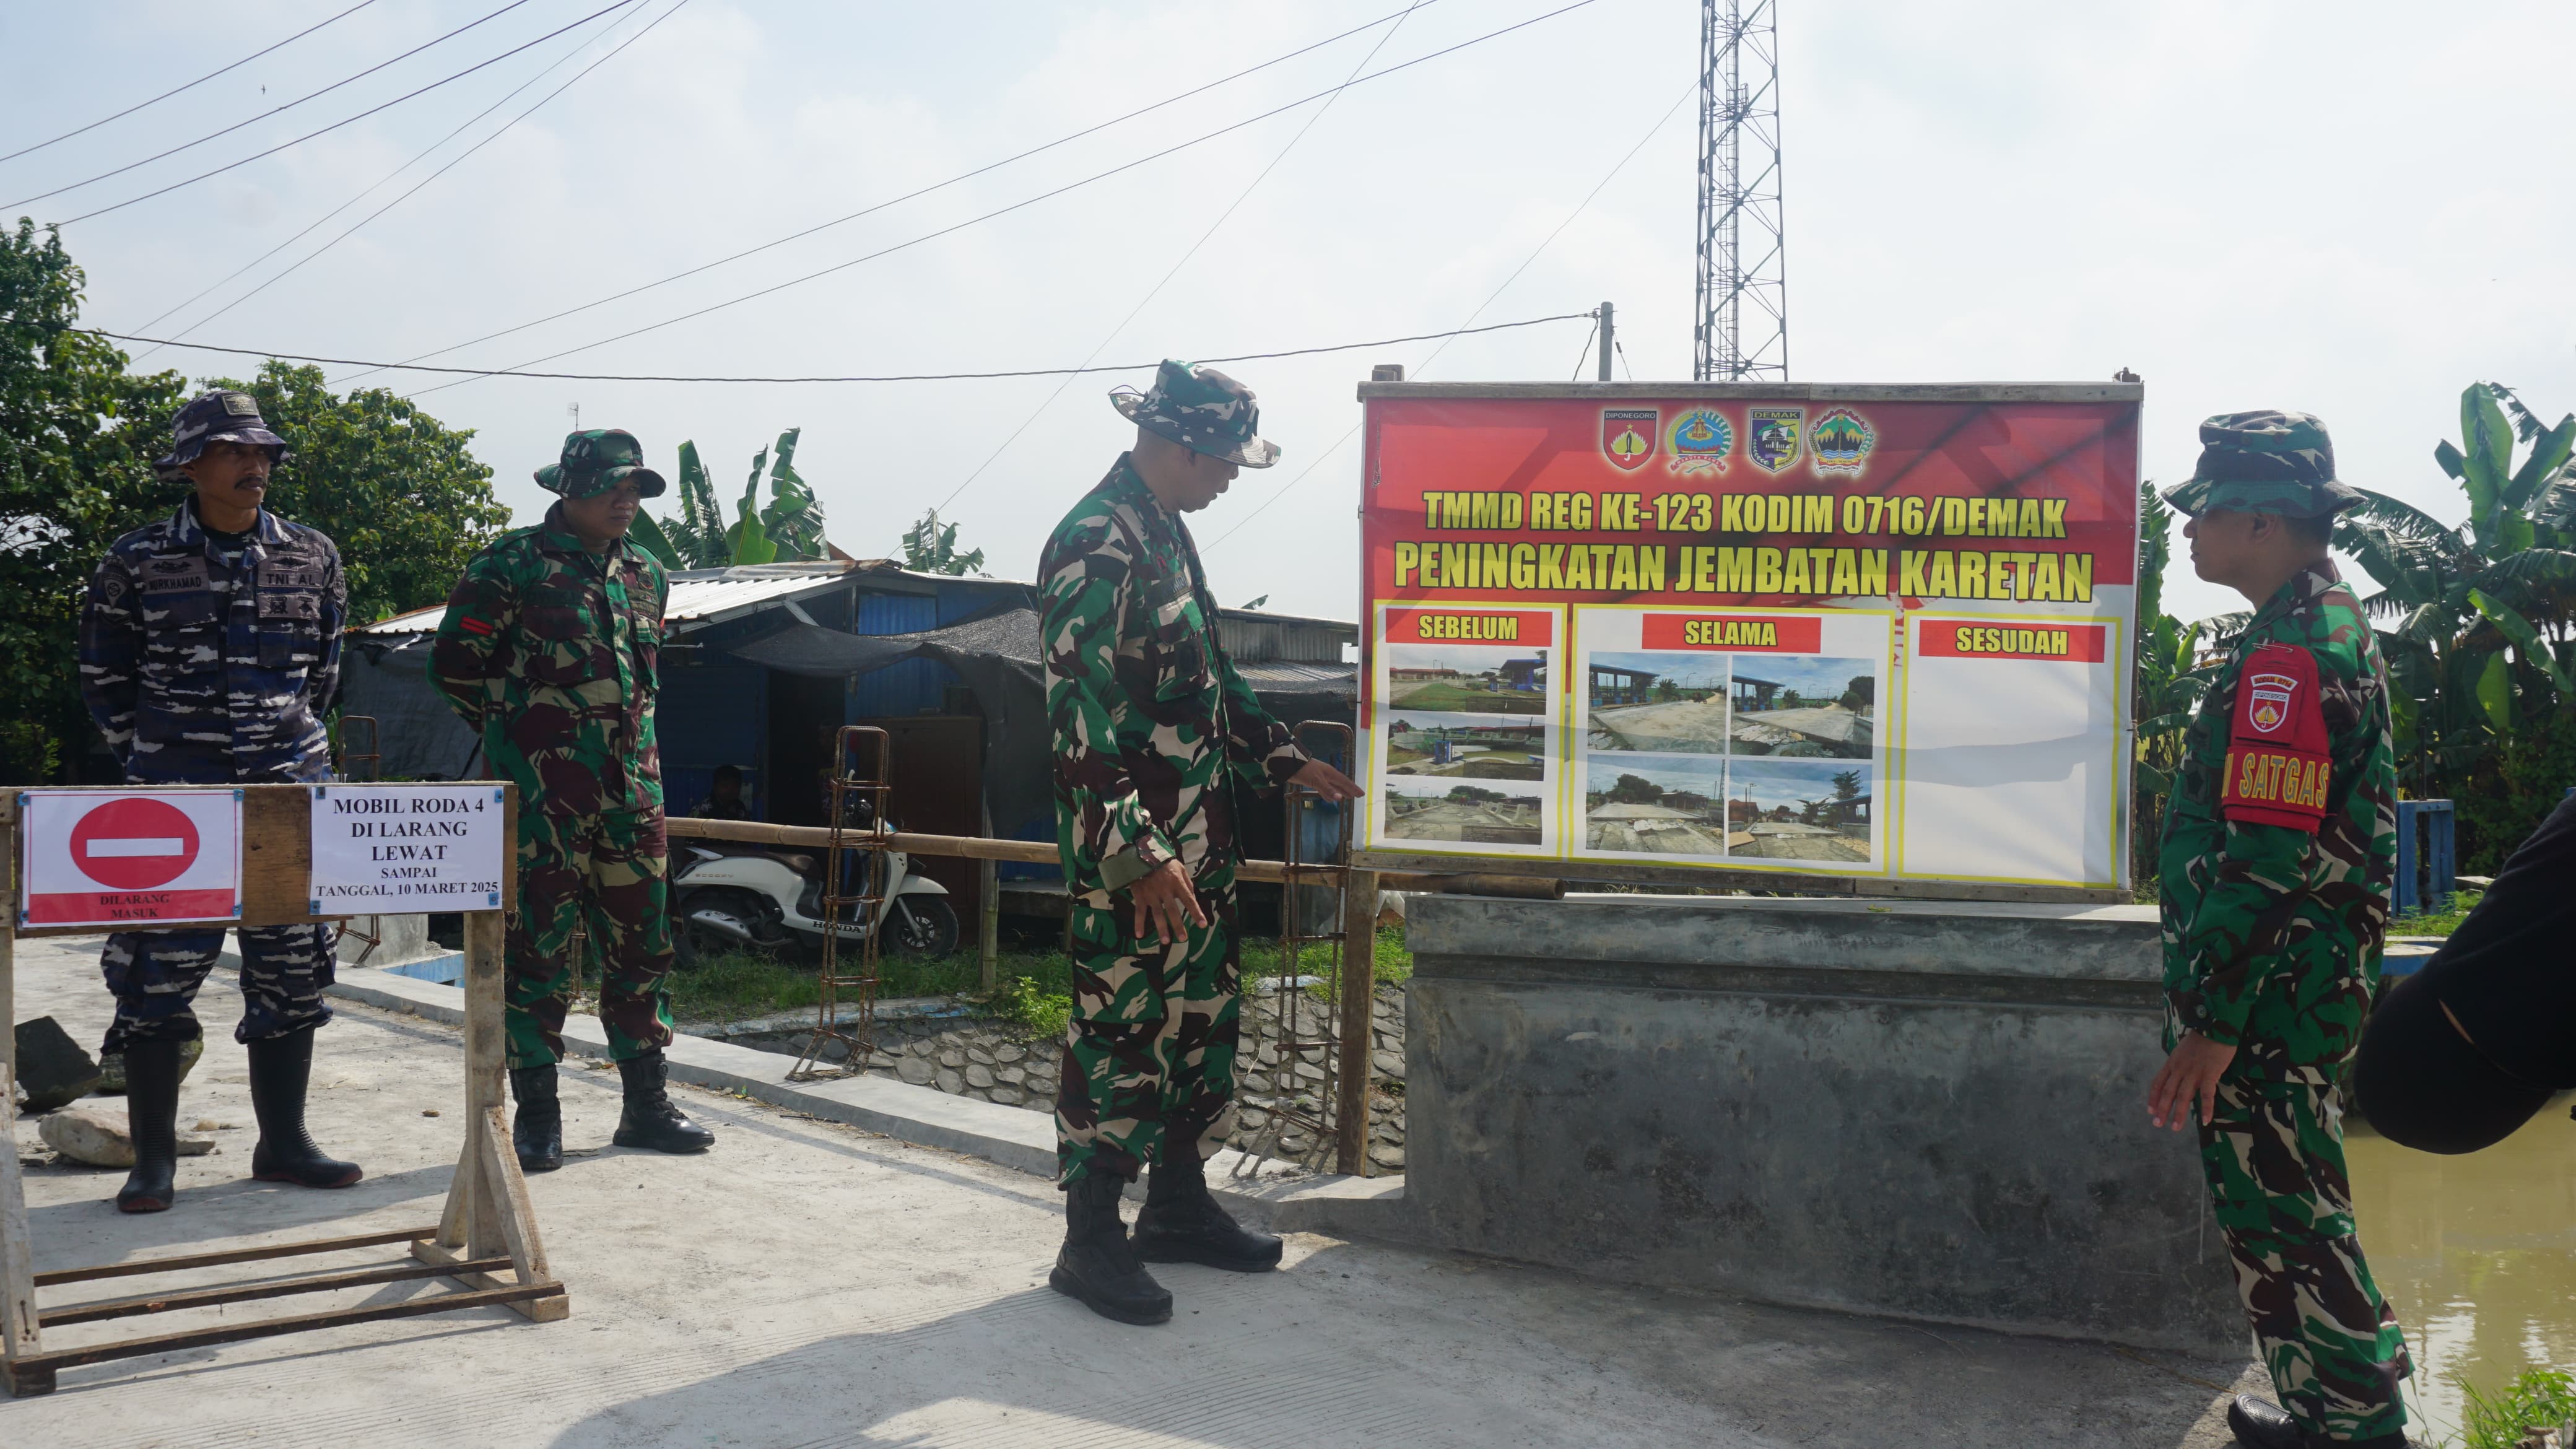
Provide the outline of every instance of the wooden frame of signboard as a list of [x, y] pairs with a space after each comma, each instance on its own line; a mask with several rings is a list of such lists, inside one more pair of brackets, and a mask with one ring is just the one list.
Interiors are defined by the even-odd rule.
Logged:
[[[357, 1323], [505, 1304], [531, 1321], [557, 1321], [569, 1315], [567, 1289], [552, 1274], [505, 1120], [503, 990], [504, 921], [515, 905], [515, 873], [504, 866], [502, 907], [465, 913], [465, 1141], [440, 1220], [422, 1226], [36, 1272], [15, 1145], [0, 1153], [0, 1382], [13, 1397], [51, 1392], [61, 1368]], [[310, 914], [310, 787], [305, 785], [242, 786], [242, 914], [222, 927], [320, 923], [346, 918]], [[46, 1328], [290, 1295], [435, 1278], [454, 1279], [462, 1291], [54, 1349], [42, 1342]], [[405, 1244], [413, 1261], [52, 1308], [39, 1307], [35, 1291], [48, 1286]], [[16, 925], [23, 843], [17, 790], [0, 793], [0, 900], [0, 1024], [14, 1025], [14, 941], [20, 937], [97, 934], [97, 926], [19, 929]], [[14, 1030], [0, 1033], [0, 1122], [14, 1126]], [[504, 786], [504, 844], [515, 840], [516, 791]]]

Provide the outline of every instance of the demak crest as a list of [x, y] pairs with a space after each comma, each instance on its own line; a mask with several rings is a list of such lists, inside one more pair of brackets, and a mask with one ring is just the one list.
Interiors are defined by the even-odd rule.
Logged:
[[2249, 676], [2247, 682], [2251, 697], [2248, 718], [2256, 730], [2266, 733], [2277, 731], [2289, 720], [2291, 701], [2299, 681], [2289, 675], [2277, 673], [2257, 673]]
[[1622, 471], [1633, 472], [1646, 466], [1660, 449], [1659, 408], [1621, 408], [1603, 410], [1601, 417], [1601, 447], [1605, 458]]

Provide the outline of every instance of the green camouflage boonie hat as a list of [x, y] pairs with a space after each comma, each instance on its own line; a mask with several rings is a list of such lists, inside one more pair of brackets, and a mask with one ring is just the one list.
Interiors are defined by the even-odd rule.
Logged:
[[533, 477], [540, 486], [568, 498], [579, 499], [605, 493], [630, 476], [636, 480], [640, 497], [656, 497], [668, 487], [663, 477], [643, 464], [641, 444], [631, 433], [613, 428], [578, 431], [567, 436], [558, 462], [536, 470]]
[[2362, 493], [2337, 479], [2330, 437], [2320, 419], [2306, 413], [2260, 410], [2210, 416], [2199, 427], [2203, 449], [2191, 479], [2165, 492], [2165, 502], [2191, 518], [2212, 511], [2262, 512], [2303, 519], [2329, 514], [2365, 501]]
[[1225, 373], [1170, 358], [1161, 363], [1151, 391], [1141, 394], [1125, 387], [1113, 391], [1109, 398], [1120, 413], [1143, 428], [1198, 451], [1251, 468], [1267, 468], [1280, 457], [1279, 447], [1256, 436], [1259, 414], [1255, 393]]

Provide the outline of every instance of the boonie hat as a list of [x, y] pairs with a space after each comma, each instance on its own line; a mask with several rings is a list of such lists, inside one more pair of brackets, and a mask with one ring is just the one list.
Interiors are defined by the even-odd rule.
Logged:
[[606, 492], [628, 477], [635, 477], [641, 497], [656, 497], [668, 487], [662, 476], [643, 464], [641, 444], [631, 433], [616, 428], [577, 431], [566, 436], [558, 462], [536, 470], [533, 477], [540, 486], [567, 498], [580, 499]]
[[2308, 413], [2259, 410], [2212, 416], [2199, 425], [2203, 449], [2191, 479], [2163, 493], [2167, 504], [2192, 518], [2211, 511], [2263, 512], [2304, 519], [2330, 514], [2366, 501], [2362, 493], [2337, 479], [2331, 442], [2323, 422]]
[[1251, 468], [1267, 468], [1277, 461], [1281, 449], [1257, 436], [1259, 412], [1254, 391], [1222, 372], [1169, 358], [1160, 364], [1152, 390], [1140, 394], [1129, 388], [1114, 389], [1109, 398], [1120, 413], [1143, 428], [1198, 451]]
[[190, 400], [174, 415], [171, 425], [174, 446], [169, 454], [155, 461], [156, 472], [164, 479], [180, 478], [180, 468], [202, 455], [208, 443], [228, 441], [272, 448], [272, 462], [283, 463], [290, 455], [286, 441], [266, 428], [256, 399], [248, 393], [213, 388]]

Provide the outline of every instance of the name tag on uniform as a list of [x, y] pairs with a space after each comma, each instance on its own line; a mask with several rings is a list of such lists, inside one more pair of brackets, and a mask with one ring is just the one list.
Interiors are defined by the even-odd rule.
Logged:
[[207, 561], [202, 555], [144, 558], [141, 567], [141, 590], [146, 596], [185, 591], [206, 591], [210, 586]]
[[281, 589], [319, 590], [325, 586], [324, 571], [318, 561], [305, 557], [266, 558], [258, 565], [257, 582], [260, 590]]

